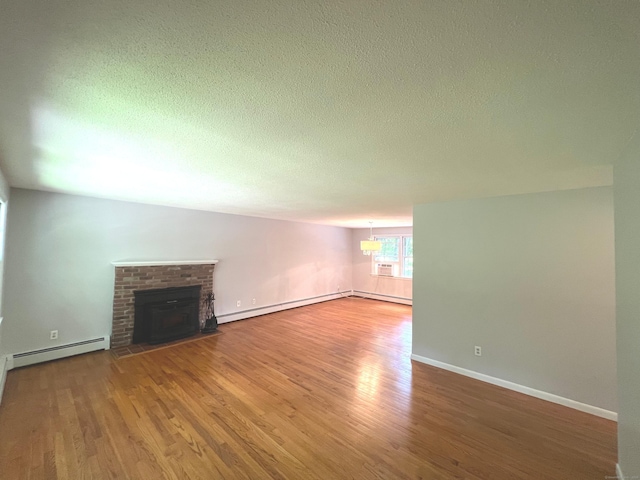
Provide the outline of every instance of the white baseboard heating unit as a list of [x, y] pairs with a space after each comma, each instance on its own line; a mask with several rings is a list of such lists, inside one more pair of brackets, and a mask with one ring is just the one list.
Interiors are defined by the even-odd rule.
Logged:
[[97, 338], [81, 341], [64, 345], [60, 345], [48, 348], [14, 354], [12, 356], [11, 368], [15, 368], [67, 357], [99, 350], [108, 350], [110, 347], [110, 336], [106, 336]]

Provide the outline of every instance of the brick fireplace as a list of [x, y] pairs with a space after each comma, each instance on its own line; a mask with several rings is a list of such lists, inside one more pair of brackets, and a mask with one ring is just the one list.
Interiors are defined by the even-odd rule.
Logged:
[[[207, 260], [209, 261], [176, 262], [115, 262], [115, 273], [111, 343], [112, 348], [129, 345], [132, 343], [135, 314], [135, 303], [134, 292], [172, 287], [183, 287], [201, 285], [201, 298], [213, 290], [213, 273], [217, 260]], [[204, 321], [204, 310], [200, 309], [200, 321]]]

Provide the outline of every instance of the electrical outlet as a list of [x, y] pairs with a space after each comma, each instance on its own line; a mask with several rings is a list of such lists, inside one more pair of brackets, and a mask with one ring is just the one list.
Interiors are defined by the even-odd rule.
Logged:
[[50, 340], [54, 340], [58, 339], [58, 330], [52, 330], [50, 333]]
[[254, 297], [252, 300], [252, 305], [256, 305], [256, 300]]
[[482, 354], [481, 347], [479, 346], [475, 346], [474, 348], [474, 352], [476, 356], [481, 356]]
[[238, 300], [236, 305], [238, 306], [236, 307], [241, 307], [241, 302], [242, 301]]

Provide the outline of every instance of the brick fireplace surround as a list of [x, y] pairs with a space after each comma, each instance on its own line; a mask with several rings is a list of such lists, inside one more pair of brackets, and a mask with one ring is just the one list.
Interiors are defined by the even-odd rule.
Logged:
[[[207, 260], [209, 261], [175, 262], [115, 262], [115, 274], [111, 344], [112, 348], [129, 345], [132, 343], [135, 310], [134, 305], [134, 291], [187, 286], [202, 285], [201, 297], [213, 291], [213, 273], [217, 260]], [[204, 312], [201, 308], [200, 315], [200, 321], [204, 321]]]

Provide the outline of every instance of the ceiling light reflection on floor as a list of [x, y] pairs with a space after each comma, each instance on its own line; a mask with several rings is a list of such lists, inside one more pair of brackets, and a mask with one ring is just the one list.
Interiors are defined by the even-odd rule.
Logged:
[[380, 372], [380, 367], [378, 363], [367, 363], [362, 366], [358, 378], [357, 393], [360, 398], [369, 400], [373, 400], [377, 397]]

